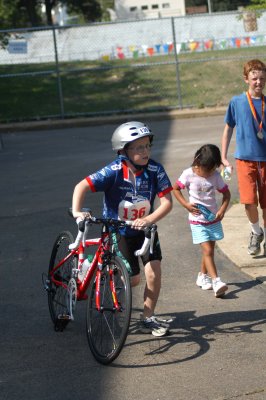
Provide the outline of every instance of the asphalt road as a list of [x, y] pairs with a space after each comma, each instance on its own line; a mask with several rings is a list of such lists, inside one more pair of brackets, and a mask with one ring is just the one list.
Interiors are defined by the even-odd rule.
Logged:
[[[111, 366], [105, 367], [98, 364], [90, 354], [85, 333], [85, 302], [78, 303], [74, 322], [62, 333], [55, 333], [49, 317], [46, 294], [42, 287], [41, 274], [47, 271], [51, 248], [58, 232], [66, 229], [76, 233], [75, 223], [66, 215], [75, 183], [113, 159], [110, 142], [110, 137], [116, 125], [110, 125], [2, 134], [3, 145], [0, 154], [1, 195], [0, 200], [0, 329], [0, 400], [74, 400], [136, 400], [197, 400], [266, 399], [266, 374], [265, 370], [266, 348], [266, 287], [246, 275], [223, 254], [217, 250], [216, 262], [222, 278], [229, 286], [228, 294], [222, 299], [216, 299], [211, 291], [205, 292], [195, 286], [195, 281], [200, 263], [200, 250], [192, 244], [186, 213], [176, 202], [173, 211], [158, 225], [163, 253], [163, 284], [156, 313], [174, 318], [171, 336], [160, 339], [138, 333], [136, 322], [142, 307], [143, 284], [134, 290], [132, 322], [127, 342], [120, 356]], [[152, 157], [164, 163], [173, 182], [190, 163], [197, 148], [207, 142], [219, 144], [224, 122], [222, 115], [206, 118], [198, 118], [158, 121], [148, 121], [156, 135]], [[88, 203], [97, 215], [101, 208], [101, 195], [95, 194], [88, 197]], [[233, 178], [231, 182], [232, 200], [238, 199], [236, 184]]]

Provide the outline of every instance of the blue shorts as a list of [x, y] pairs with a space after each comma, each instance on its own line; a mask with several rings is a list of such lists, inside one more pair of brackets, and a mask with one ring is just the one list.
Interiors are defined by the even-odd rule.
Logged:
[[213, 224], [202, 225], [200, 224], [190, 224], [191, 229], [192, 233], [193, 244], [199, 244], [204, 242], [221, 240], [224, 236], [222, 225], [220, 221], [217, 222]]

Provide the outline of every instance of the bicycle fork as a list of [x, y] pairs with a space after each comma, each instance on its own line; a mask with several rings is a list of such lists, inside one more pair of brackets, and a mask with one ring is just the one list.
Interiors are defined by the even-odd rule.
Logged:
[[121, 311], [121, 308], [118, 301], [116, 287], [115, 288], [114, 277], [114, 273], [113, 269], [107, 266], [106, 266], [109, 278], [109, 285], [112, 297], [113, 305], [113, 307], [107, 307], [102, 305], [101, 296], [102, 296], [101, 289], [101, 284], [105, 285], [108, 282], [103, 282], [102, 280], [105, 275], [103, 273], [101, 268], [98, 269], [96, 275], [96, 281], [95, 300], [96, 308], [99, 312], [110, 311]]

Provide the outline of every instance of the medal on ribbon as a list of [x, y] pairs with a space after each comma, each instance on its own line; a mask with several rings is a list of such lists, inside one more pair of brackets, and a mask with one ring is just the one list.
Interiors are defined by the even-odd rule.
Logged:
[[263, 132], [262, 131], [258, 131], [257, 134], [257, 136], [259, 139], [263, 139]]
[[259, 124], [258, 120], [257, 115], [251, 96], [250, 93], [247, 91], [246, 93], [250, 108], [253, 116], [258, 125], [258, 129], [257, 136], [260, 140], [262, 140], [264, 136], [263, 135], [263, 124], [265, 105], [264, 100], [264, 96], [262, 93], [261, 100], [261, 104], [262, 102], [261, 109], [261, 120]]

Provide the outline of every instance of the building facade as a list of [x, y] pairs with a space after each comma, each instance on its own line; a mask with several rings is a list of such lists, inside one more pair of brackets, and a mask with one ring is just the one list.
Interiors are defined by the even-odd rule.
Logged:
[[184, 16], [186, 13], [185, 4], [185, 0], [115, 0], [115, 11], [116, 19], [120, 20], [123, 19], [133, 19], [156, 18]]

